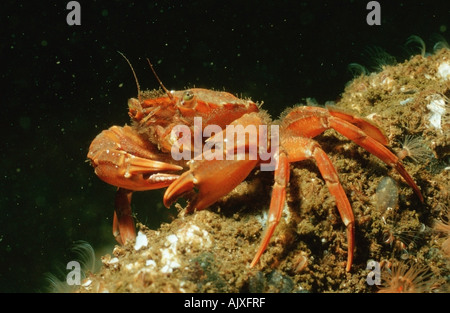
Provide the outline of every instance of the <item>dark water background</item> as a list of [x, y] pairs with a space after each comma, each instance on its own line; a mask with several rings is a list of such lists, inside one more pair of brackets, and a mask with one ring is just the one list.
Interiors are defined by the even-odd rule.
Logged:
[[[368, 47], [378, 46], [402, 60], [409, 55], [403, 46], [410, 35], [419, 35], [431, 50], [439, 35], [450, 41], [450, 5], [448, 1], [381, 1], [381, 26], [369, 26], [366, 22], [368, 1], [182, 1], [138, 1], [81, 1], [81, 26], [67, 26], [67, 1], [3, 1], [0, 15], [1, 91], [0, 220], [0, 292], [33, 292], [45, 290], [44, 273], [58, 268], [64, 273], [66, 263], [73, 257], [69, 251], [74, 241], [84, 240], [90, 243], [99, 254], [110, 253], [114, 243], [111, 232], [115, 188], [98, 180], [85, 158], [91, 140], [102, 130], [115, 124], [122, 125], [128, 122], [127, 99], [136, 96], [136, 86], [128, 65], [116, 51], [122, 51], [133, 64], [142, 88], [159, 88], [144, 58], [150, 58], [168, 89], [182, 89], [192, 86], [219, 89], [250, 97], [256, 101], [264, 101], [264, 106], [274, 118], [287, 107], [311, 97], [319, 101], [338, 100], [347, 82], [353, 78], [347, 66], [354, 62], [369, 66], [372, 60], [365, 52]], [[169, 211], [162, 206], [162, 190], [135, 194], [133, 206], [139, 220], [156, 229], [162, 221], [169, 221], [174, 210]]]

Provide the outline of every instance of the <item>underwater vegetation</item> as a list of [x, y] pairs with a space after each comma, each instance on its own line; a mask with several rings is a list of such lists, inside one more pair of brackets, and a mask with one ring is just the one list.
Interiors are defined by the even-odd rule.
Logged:
[[[90, 284], [79, 287], [78, 292], [364, 292], [436, 292], [448, 290], [450, 270], [449, 251], [449, 165], [450, 151], [449, 144], [450, 50], [440, 43], [432, 54], [427, 54], [419, 39], [412, 37], [407, 45], [419, 46], [421, 53], [401, 63], [394, 62], [379, 50], [372, 51], [378, 55], [379, 71], [374, 74], [366, 70], [347, 85], [337, 106], [353, 111], [371, 121], [384, 130], [390, 142], [390, 147], [404, 163], [407, 170], [418, 184], [424, 197], [424, 203], [420, 202], [409, 187], [396, 172], [365, 151], [332, 130], [326, 132], [316, 138], [339, 172], [339, 178], [352, 206], [355, 217], [355, 257], [351, 271], [346, 273], [347, 239], [335, 202], [314, 162], [310, 161], [291, 165], [291, 177], [286, 203], [281, 214], [280, 222], [258, 264], [253, 269], [248, 266], [255, 254], [266, 223], [273, 176], [254, 170], [243, 183], [207, 210], [185, 215], [185, 207], [178, 205], [179, 216], [170, 223], [164, 224], [156, 231], [139, 224], [138, 240], [115, 248], [112, 254], [102, 257], [103, 266], [99, 273], [89, 276]], [[368, 270], [366, 266], [369, 259], [380, 265], [380, 285], [367, 283]]]

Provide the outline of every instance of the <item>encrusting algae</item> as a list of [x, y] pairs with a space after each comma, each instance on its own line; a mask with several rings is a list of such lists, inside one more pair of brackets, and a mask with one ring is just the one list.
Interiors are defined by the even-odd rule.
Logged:
[[[139, 223], [138, 241], [114, 248], [113, 254], [104, 256], [102, 269], [89, 277], [90, 284], [79, 287], [79, 292], [376, 292], [380, 290], [428, 292], [448, 291], [450, 276], [448, 245], [443, 244], [442, 232], [431, 231], [435, 221], [446, 217], [449, 205], [450, 127], [449, 121], [450, 75], [450, 49], [444, 48], [429, 56], [417, 55], [401, 64], [384, 66], [381, 72], [360, 76], [349, 83], [336, 106], [351, 110], [377, 124], [389, 138], [391, 151], [399, 153], [408, 147], [410, 154], [404, 154], [404, 165], [421, 189], [424, 199], [423, 204], [397, 173], [369, 153], [335, 131], [329, 130], [316, 138], [335, 166], [354, 212], [356, 244], [354, 261], [350, 272], [346, 272], [347, 242], [346, 233], [335, 204], [314, 162], [308, 161], [291, 164], [291, 178], [282, 218], [260, 262], [253, 269], [249, 266], [259, 245], [265, 227], [274, 173], [254, 170], [245, 181], [209, 209], [186, 215], [180, 206], [178, 217], [168, 224], [164, 224], [157, 230], [151, 230]], [[386, 210], [377, 209], [377, 186], [386, 175], [396, 182], [397, 192], [392, 211], [387, 215]], [[385, 289], [367, 280], [371, 270], [366, 266], [370, 260], [380, 265], [381, 283], [396, 290]], [[398, 273], [411, 283], [416, 283], [415, 287], [394, 285], [393, 279]], [[396, 245], [387, 241], [386, 232], [404, 244]], [[426, 283], [417, 280], [426, 273]], [[406, 233], [415, 240], [403, 240]]]

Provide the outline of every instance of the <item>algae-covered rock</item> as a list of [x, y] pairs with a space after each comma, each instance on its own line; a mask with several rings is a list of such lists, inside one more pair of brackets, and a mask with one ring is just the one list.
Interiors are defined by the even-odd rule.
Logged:
[[[356, 246], [354, 262], [350, 272], [346, 272], [347, 244], [346, 231], [331, 195], [313, 161], [299, 162], [291, 165], [291, 177], [286, 204], [281, 221], [259, 263], [253, 268], [248, 267], [259, 245], [265, 226], [274, 173], [255, 171], [230, 194], [206, 210], [187, 215], [181, 207], [177, 218], [153, 231], [140, 224], [139, 229], [148, 244], [117, 246], [111, 254], [104, 256], [102, 270], [90, 276], [91, 284], [79, 288], [79, 292], [376, 292], [379, 287], [367, 278], [373, 269], [366, 264], [373, 261], [386, 270], [392, 263], [401, 262], [424, 265], [433, 273], [433, 282], [426, 291], [438, 291], [445, 290], [450, 269], [449, 261], [441, 250], [441, 244], [446, 238], [431, 229], [436, 220], [446, 219], [446, 210], [449, 205], [450, 114], [449, 109], [450, 87], [450, 50], [442, 49], [431, 56], [415, 56], [401, 64], [385, 66], [381, 72], [360, 76], [349, 83], [336, 106], [351, 110], [379, 126], [390, 140], [389, 148], [401, 157], [406, 168], [421, 189], [424, 199], [423, 204], [398, 173], [334, 130], [329, 130], [316, 138], [337, 168], [341, 182], [353, 208], [356, 224]], [[387, 175], [395, 180], [397, 191], [388, 195], [398, 197], [389, 211], [377, 204], [377, 186]], [[400, 152], [408, 147], [407, 136], [419, 137], [425, 153], [418, 163], [416, 157]]]

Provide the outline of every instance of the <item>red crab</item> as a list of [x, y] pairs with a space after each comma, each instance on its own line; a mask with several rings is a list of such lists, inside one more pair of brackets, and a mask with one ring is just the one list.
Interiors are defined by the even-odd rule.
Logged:
[[[236, 142], [233, 152], [240, 147], [244, 148], [245, 159], [221, 160], [208, 160], [204, 157], [199, 160], [174, 160], [170, 151], [179, 138], [171, 131], [178, 125], [186, 125], [190, 130], [193, 138], [200, 130], [194, 127], [194, 117], [202, 117], [202, 131], [209, 125], [217, 125], [224, 129], [228, 125], [268, 125], [272, 123], [267, 113], [263, 111], [253, 101], [240, 99], [229, 93], [198, 88], [169, 92], [158, 79], [164, 91], [141, 93], [138, 86], [139, 99], [131, 98], [128, 103], [132, 126], [114, 126], [101, 132], [92, 142], [87, 155], [100, 179], [117, 187], [113, 227], [113, 233], [120, 245], [135, 238], [135, 228], [130, 205], [132, 192], [168, 187], [162, 200], [167, 208], [179, 197], [183, 195], [189, 199], [187, 212], [205, 209], [235, 188], [257, 166], [267, 161], [257, 158], [253, 160], [249, 156], [249, 146], [255, 143], [248, 139]], [[281, 216], [289, 181], [290, 163], [313, 158], [336, 203], [337, 208], [347, 229], [348, 251], [346, 271], [351, 269], [353, 259], [355, 222], [352, 209], [333, 164], [321, 147], [313, 138], [330, 128], [335, 130], [397, 170], [422, 201], [421, 191], [396, 155], [386, 148], [388, 141], [380, 129], [368, 121], [336, 107], [316, 107], [300, 106], [288, 110], [279, 124], [279, 147], [271, 150], [277, 164], [266, 230], [251, 266], [256, 264], [267, 246]], [[224, 155], [231, 151], [227, 148]]]

